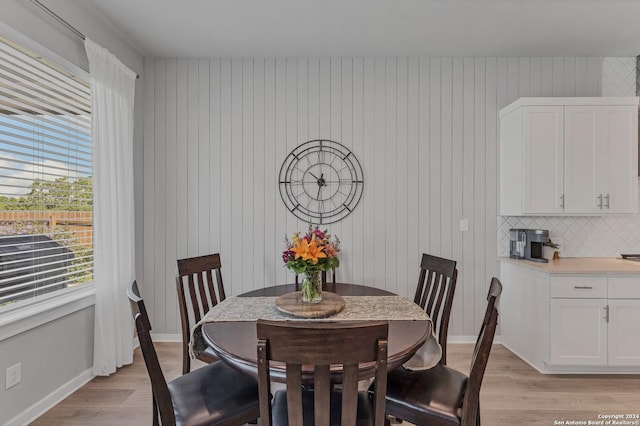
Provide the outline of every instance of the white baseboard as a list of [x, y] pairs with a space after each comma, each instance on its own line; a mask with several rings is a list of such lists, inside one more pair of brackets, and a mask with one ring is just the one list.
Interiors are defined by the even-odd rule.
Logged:
[[[447, 343], [450, 344], [475, 344], [476, 340], [477, 340], [477, 336], [448, 336], [447, 339]], [[493, 343], [496, 344], [500, 344], [501, 340], [499, 334], [494, 337]]]
[[182, 334], [175, 334], [155, 333], [151, 333], [152, 341], [155, 342], [182, 342]]
[[50, 409], [94, 378], [93, 369], [88, 369], [50, 394], [4, 424], [4, 426], [23, 426], [31, 423]]

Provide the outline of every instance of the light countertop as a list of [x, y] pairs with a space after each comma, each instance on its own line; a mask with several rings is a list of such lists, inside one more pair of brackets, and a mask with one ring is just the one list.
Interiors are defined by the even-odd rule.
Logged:
[[589, 258], [585, 257], [581, 258], [562, 258], [555, 260], [551, 260], [547, 263], [541, 263], [524, 260], [519, 260], [506, 257], [499, 257], [497, 261], [510, 263], [550, 274], [640, 274], [640, 263], [619, 258], [595, 257]]

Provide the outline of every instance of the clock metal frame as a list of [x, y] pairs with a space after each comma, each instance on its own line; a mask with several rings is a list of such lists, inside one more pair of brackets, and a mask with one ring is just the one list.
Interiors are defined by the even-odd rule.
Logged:
[[301, 144], [288, 154], [282, 164], [279, 175], [279, 189], [281, 197], [287, 208], [293, 215], [302, 220], [316, 224], [328, 224], [337, 222], [343, 219], [353, 211], [359, 203], [363, 193], [364, 185], [364, 176], [360, 162], [348, 148], [339, 142], [323, 139], [316, 139]]

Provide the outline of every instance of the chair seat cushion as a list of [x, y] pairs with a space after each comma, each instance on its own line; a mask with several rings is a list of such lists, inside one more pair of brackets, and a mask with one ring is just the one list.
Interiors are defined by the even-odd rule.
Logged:
[[[173, 404], [177, 425], [184, 425], [195, 426], [215, 424], [223, 420], [244, 419], [251, 411], [256, 414], [254, 418], [259, 418], [259, 404], [257, 380], [233, 369], [221, 362], [217, 362], [195, 370], [168, 383], [169, 390]], [[253, 419], [249, 418], [245, 422]]]
[[[273, 398], [272, 405], [272, 414], [273, 426], [288, 426], [287, 399], [286, 391], [281, 390], [276, 392]], [[366, 392], [358, 392], [358, 398], [356, 426], [369, 426], [374, 424], [374, 414], [372, 404]], [[302, 393], [303, 405], [303, 425], [290, 425], [293, 426], [314, 426], [314, 395], [313, 390], [303, 389]], [[330, 422], [330, 426], [341, 426], [341, 420], [342, 394], [340, 390], [332, 390], [330, 394], [331, 415]]]
[[437, 420], [441, 424], [460, 425], [461, 410], [468, 377], [459, 371], [440, 365], [430, 369], [419, 371], [412, 371], [402, 368], [396, 369], [388, 373], [386, 400], [386, 413], [415, 424], [424, 424], [428, 422]]

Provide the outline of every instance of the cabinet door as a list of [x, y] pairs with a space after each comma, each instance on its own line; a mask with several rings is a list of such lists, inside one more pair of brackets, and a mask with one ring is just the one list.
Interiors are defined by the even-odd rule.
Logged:
[[562, 213], [564, 150], [563, 146], [564, 106], [532, 106], [523, 108], [523, 214], [545, 214]]
[[564, 137], [565, 155], [564, 183], [565, 203], [565, 213], [586, 214], [629, 213], [637, 213], [637, 108], [628, 106], [566, 106], [565, 111], [565, 133]]
[[637, 117], [638, 111], [636, 107], [620, 106], [612, 106], [610, 107], [601, 107], [600, 143], [597, 152], [597, 166], [601, 171], [603, 202], [603, 209], [605, 213], [637, 213], [638, 151], [637, 140], [638, 136]]
[[550, 340], [550, 363], [557, 365], [583, 365], [602, 366], [607, 365], [607, 344], [606, 299], [551, 299]]
[[602, 131], [599, 124], [599, 107], [589, 106], [566, 106], [565, 111], [565, 166], [564, 173], [565, 213], [580, 213], [585, 214], [602, 213], [603, 204], [602, 195], [603, 177], [597, 175], [603, 172], [599, 157], [601, 145], [599, 141]]
[[609, 365], [618, 366], [640, 366], [640, 299], [609, 299], [609, 320], [608, 329]]

